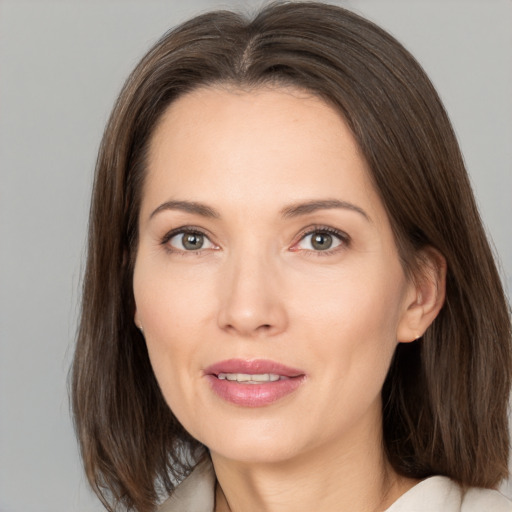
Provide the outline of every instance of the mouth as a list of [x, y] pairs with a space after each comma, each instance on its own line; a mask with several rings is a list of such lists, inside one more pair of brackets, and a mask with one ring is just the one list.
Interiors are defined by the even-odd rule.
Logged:
[[260, 407], [269, 405], [291, 394], [299, 388], [305, 379], [305, 371], [289, 367], [273, 361], [263, 360], [250, 360], [232, 359], [216, 363], [206, 368], [203, 372], [209, 383], [212, 391], [223, 400], [242, 407]]

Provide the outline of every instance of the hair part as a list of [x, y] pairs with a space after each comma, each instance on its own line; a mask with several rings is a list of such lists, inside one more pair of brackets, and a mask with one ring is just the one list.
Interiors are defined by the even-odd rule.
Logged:
[[140, 62], [123, 87], [107, 125], [98, 155], [90, 215], [87, 263], [83, 284], [81, 316], [72, 373], [72, 401], [75, 425], [88, 480], [108, 510], [113, 511], [119, 504], [144, 512], [154, 510], [161, 491], [168, 494], [193, 466], [187, 451], [199, 458], [204, 448], [184, 430], [167, 406], [152, 371], [144, 340], [134, 323], [132, 276], [138, 241], [138, 220], [150, 139], [166, 108], [181, 95], [203, 86], [226, 85], [231, 87], [292, 86], [317, 95], [336, 108], [350, 127], [370, 170], [371, 178], [387, 210], [404, 267], [414, 277], [422, 269], [421, 249], [433, 246], [447, 261], [446, 304], [420, 341], [398, 346], [382, 392], [384, 444], [388, 458], [397, 473], [418, 479], [441, 473], [469, 486], [495, 487], [506, 476], [509, 445], [507, 410], [512, 370], [510, 315], [496, 267], [481, 223], [458, 144], [441, 101], [419, 64], [394, 38], [370, 22], [341, 7], [311, 2], [269, 4], [252, 20], [223, 10], [198, 16], [164, 35]]

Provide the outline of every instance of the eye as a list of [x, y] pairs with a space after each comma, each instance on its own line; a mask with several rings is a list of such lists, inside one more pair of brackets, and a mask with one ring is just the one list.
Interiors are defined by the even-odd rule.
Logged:
[[317, 229], [305, 234], [301, 239], [293, 248], [318, 252], [323, 252], [336, 249], [342, 245], [348, 243], [348, 236], [340, 232], [335, 231], [331, 229]]
[[190, 230], [182, 230], [182, 231], [169, 234], [164, 241], [172, 250], [190, 252], [215, 248], [215, 246], [208, 238], [205, 234], [198, 231]]

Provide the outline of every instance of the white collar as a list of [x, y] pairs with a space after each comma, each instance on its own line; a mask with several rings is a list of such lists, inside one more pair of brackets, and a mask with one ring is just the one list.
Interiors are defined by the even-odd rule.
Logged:
[[[422, 481], [403, 495], [384, 512], [512, 512], [512, 503], [497, 491], [487, 489], [471, 488], [465, 492], [457, 483], [447, 477], [439, 476], [433, 476]], [[214, 512], [215, 502], [215, 474], [210, 460], [206, 458], [197, 465], [189, 476], [178, 485], [171, 497], [162, 504], [157, 512]]]
[[212, 464], [209, 458], [205, 458], [204, 460], [198, 463], [190, 475], [177, 486], [171, 497], [167, 500], [158, 508], [158, 512], [214, 512], [215, 502], [215, 485], [216, 479]]

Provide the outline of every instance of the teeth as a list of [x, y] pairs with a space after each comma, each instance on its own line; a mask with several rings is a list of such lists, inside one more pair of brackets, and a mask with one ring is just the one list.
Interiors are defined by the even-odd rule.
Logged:
[[219, 373], [217, 377], [222, 380], [235, 381], [242, 383], [253, 384], [264, 382], [274, 382], [279, 380], [283, 378], [276, 374], [256, 374], [230, 373]]

